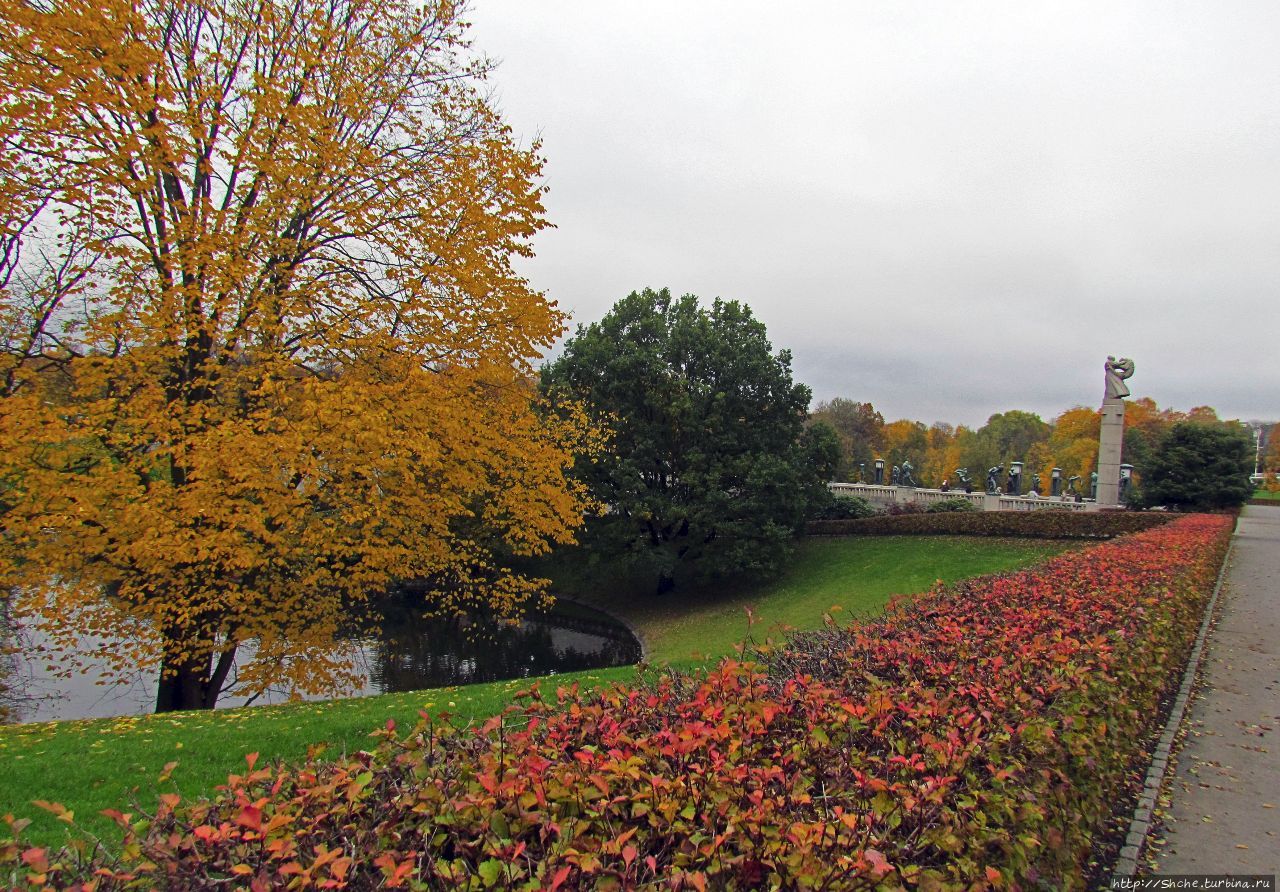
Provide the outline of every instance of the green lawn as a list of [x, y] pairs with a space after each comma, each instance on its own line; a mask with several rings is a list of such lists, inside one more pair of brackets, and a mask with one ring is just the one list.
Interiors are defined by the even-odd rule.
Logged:
[[[402, 726], [416, 722], [419, 709], [450, 713], [461, 721], [495, 714], [532, 681], [522, 680], [357, 699], [135, 717], [19, 725], [0, 728], [0, 811], [34, 819], [23, 837], [35, 843], [56, 845], [65, 836], [66, 826], [29, 803], [35, 799], [59, 802], [76, 812], [76, 825], [111, 842], [114, 827], [97, 813], [104, 808], [130, 809], [132, 799], [149, 809], [160, 792], [176, 791], [188, 796], [203, 794], [244, 766], [244, 754], [257, 751], [263, 759], [300, 759], [312, 744], [323, 743], [333, 752], [363, 749], [369, 733], [392, 717]], [[838, 606], [840, 621], [879, 610], [892, 594], [921, 592], [940, 579], [947, 581], [1026, 565], [1063, 550], [1061, 543], [960, 538], [876, 537], [808, 540], [802, 544], [790, 570], [774, 581], [748, 586], [724, 586], [658, 596], [644, 594], [647, 582], [610, 576], [603, 590], [592, 586], [589, 574], [567, 570], [557, 574], [559, 587], [577, 600], [589, 601], [627, 619], [643, 635], [651, 663], [690, 666], [731, 654], [747, 633], [747, 607], [761, 620], [751, 632], [756, 641], [787, 628], [819, 628], [823, 614]], [[544, 691], [575, 681], [591, 686], [635, 679], [636, 669], [625, 667], [544, 678], [539, 682]], [[169, 762], [177, 762], [170, 779], [159, 785], [156, 780]]]
[[879, 611], [892, 594], [923, 592], [938, 580], [947, 582], [1021, 566], [1064, 550], [1063, 543], [1029, 540], [999, 540], [964, 537], [857, 537], [853, 538], [813, 538], [802, 542], [788, 570], [779, 578], [752, 586], [713, 587], [705, 590], [652, 595], [649, 580], [616, 580], [613, 590], [592, 590], [584, 577], [568, 572], [556, 573], [560, 590], [629, 621], [643, 636], [651, 662], [683, 665], [731, 654], [748, 632], [747, 607], [751, 608], [758, 622], [752, 630], [752, 638], [779, 637], [788, 629], [813, 629], [821, 626], [823, 613], [837, 606], [836, 618], [844, 624], [857, 616]]
[[1253, 492], [1252, 499], [1274, 501], [1280, 502], [1280, 491], [1274, 492], [1270, 492], [1260, 489]]

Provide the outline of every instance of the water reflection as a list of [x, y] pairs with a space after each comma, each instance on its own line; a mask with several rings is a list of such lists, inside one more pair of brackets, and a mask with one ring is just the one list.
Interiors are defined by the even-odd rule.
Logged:
[[529, 617], [514, 627], [475, 615], [432, 620], [413, 608], [409, 599], [400, 599], [384, 607], [381, 636], [367, 644], [370, 686], [381, 693], [509, 679], [629, 664], [640, 660], [640, 647], [629, 631], [610, 616], [582, 606], [560, 601], [551, 613]]
[[[630, 664], [640, 660], [641, 648], [630, 631], [605, 613], [561, 600], [548, 613], [529, 615], [514, 627], [480, 615], [430, 619], [414, 608], [412, 595], [388, 597], [379, 606], [382, 613], [381, 629], [376, 633], [354, 633], [361, 642], [364, 681], [355, 696], [527, 677]], [[155, 678], [141, 673], [118, 684], [104, 684], [102, 667], [88, 660], [84, 671], [69, 678], [57, 678], [56, 668], [43, 659], [27, 660], [20, 673], [30, 699], [18, 710], [19, 721], [43, 721], [149, 713], [154, 706]], [[251, 700], [256, 705], [287, 701], [288, 691], [272, 690]], [[246, 699], [231, 690], [218, 699], [220, 709], [245, 705]], [[84, 641], [86, 652], [102, 642]], [[44, 643], [33, 634], [28, 645]]]

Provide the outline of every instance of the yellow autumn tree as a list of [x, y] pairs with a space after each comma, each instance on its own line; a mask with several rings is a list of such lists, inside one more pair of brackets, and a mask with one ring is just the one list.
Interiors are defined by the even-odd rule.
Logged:
[[1077, 406], [1064, 412], [1055, 419], [1048, 441], [1048, 451], [1052, 465], [1061, 468], [1064, 488], [1068, 479], [1074, 476], [1082, 478], [1077, 484], [1077, 491], [1088, 494], [1088, 478], [1096, 464], [1101, 423], [1101, 416], [1098, 410], [1082, 406]]
[[121, 671], [141, 665], [160, 669], [157, 710], [212, 707], [234, 671], [246, 693], [280, 682], [304, 693], [330, 692], [351, 680], [350, 650], [338, 636], [346, 618], [396, 579], [427, 579], [430, 603], [444, 612], [482, 603], [511, 616], [540, 589], [505, 560], [570, 538], [584, 504], [565, 474], [583, 427], [538, 411], [529, 384], [532, 363], [562, 330], [562, 315], [511, 268], [544, 223], [537, 147], [520, 148], [486, 99], [487, 63], [470, 49], [458, 8], [447, 0], [9, 0], [0, 14], [0, 307], [4, 352], [0, 373], [0, 496], [4, 581], [15, 589], [13, 612], [68, 647], [86, 633], [116, 641], [103, 652]]
[[885, 461], [885, 482], [890, 480], [891, 468], [909, 461], [915, 470], [913, 476], [918, 485], [921, 481], [921, 468], [928, 446], [928, 430], [923, 423], [905, 419], [901, 419], [885, 424], [882, 429], [883, 457]]
[[1265, 469], [1272, 472], [1280, 472], [1280, 423], [1272, 427], [1268, 434], [1266, 442], [1267, 445], [1263, 463]]
[[929, 486], [941, 486], [944, 481], [952, 488], [962, 488], [963, 484], [954, 472], [961, 466], [961, 450], [958, 437], [967, 430], [962, 426], [958, 430], [946, 422], [935, 422], [929, 429], [927, 435], [927, 447], [921, 466], [921, 479]]

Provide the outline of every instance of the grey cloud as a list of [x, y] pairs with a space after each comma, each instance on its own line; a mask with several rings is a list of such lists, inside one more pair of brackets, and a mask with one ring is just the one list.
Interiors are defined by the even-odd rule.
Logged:
[[746, 301], [768, 325], [774, 344], [792, 349], [797, 373], [822, 400], [841, 395], [870, 400], [890, 416], [980, 424], [990, 413], [1020, 406], [1048, 416], [1099, 399], [1100, 362], [1108, 353], [1125, 352], [1139, 363], [1132, 389], [1179, 409], [1207, 403], [1232, 416], [1280, 418], [1280, 364], [1272, 360], [1280, 263], [1280, 88], [1280, 4], [1255, 3], [812, 3], [794, 9], [756, 3], [575, 3], [477, 0], [472, 15], [477, 46], [504, 61], [493, 81], [516, 132], [545, 137], [549, 216], [558, 228], [542, 233], [524, 273], [583, 322], [593, 321], [628, 291], [649, 285]]

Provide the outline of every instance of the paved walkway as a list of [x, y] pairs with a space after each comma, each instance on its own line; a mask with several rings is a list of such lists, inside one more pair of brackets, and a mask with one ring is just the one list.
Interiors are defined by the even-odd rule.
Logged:
[[1220, 605], [1220, 619], [1208, 637], [1202, 667], [1202, 686], [1191, 704], [1184, 726], [1188, 732], [1169, 791], [1173, 800], [1166, 821], [1163, 850], [1156, 860], [1158, 874], [1280, 874], [1280, 507], [1249, 505], [1242, 512]]

